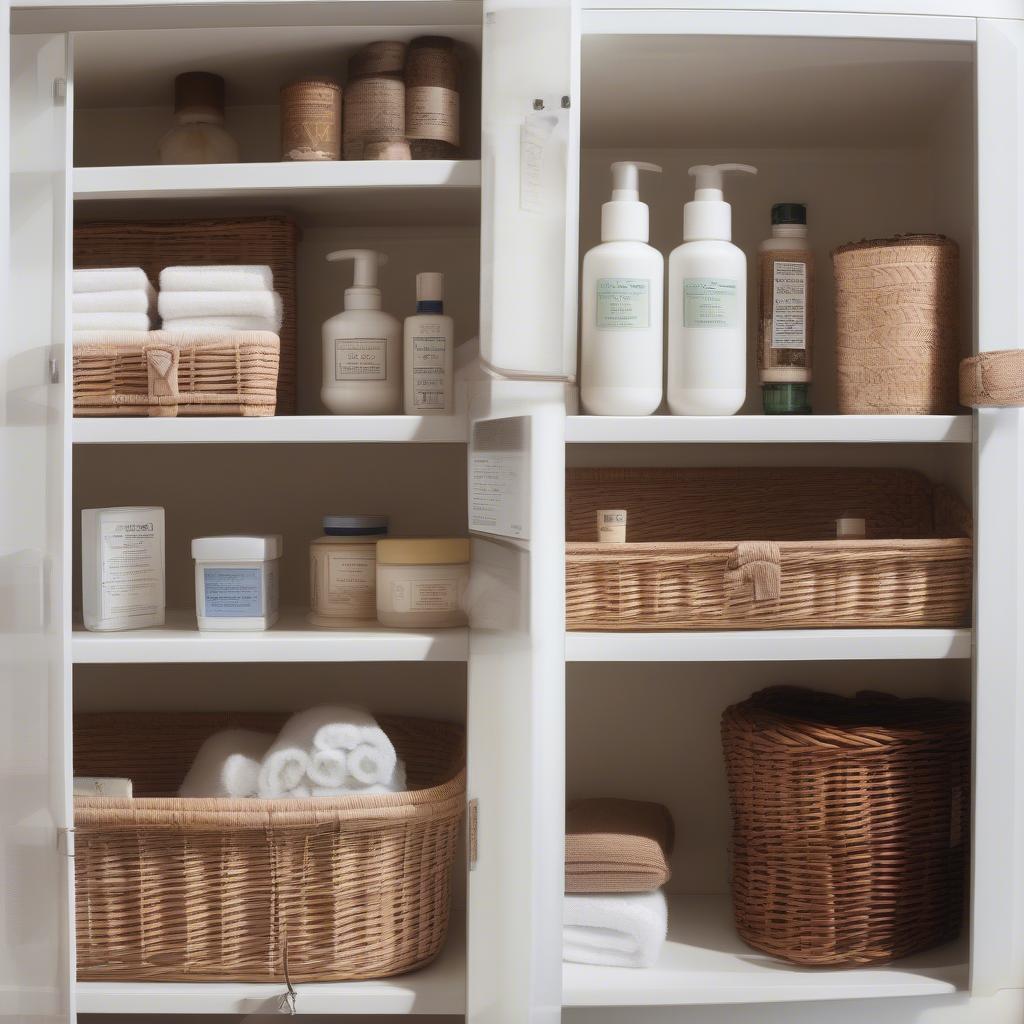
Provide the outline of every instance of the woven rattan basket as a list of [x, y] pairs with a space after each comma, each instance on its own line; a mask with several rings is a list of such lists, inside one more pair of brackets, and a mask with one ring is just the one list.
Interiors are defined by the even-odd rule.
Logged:
[[98, 342], [75, 342], [73, 346], [73, 399], [75, 416], [160, 416], [195, 415], [273, 416], [275, 411], [280, 339], [269, 332], [236, 332], [210, 335], [171, 334], [163, 331], [111, 333]]
[[89, 222], [75, 224], [73, 265], [77, 268], [141, 266], [155, 284], [163, 267], [174, 265], [264, 264], [272, 269], [275, 289], [282, 296], [283, 306], [276, 410], [278, 415], [292, 415], [296, 408], [296, 264], [299, 233], [294, 220], [283, 216], [227, 219]]
[[[735, 469], [572, 469], [567, 472], [566, 617], [568, 630], [670, 630], [963, 626], [970, 621], [972, 557], [969, 514], [956, 497], [916, 472], [890, 469], [749, 468]], [[627, 544], [595, 544], [595, 514], [598, 509], [626, 509], [628, 514]], [[837, 518], [864, 517], [868, 529], [865, 540], [835, 540]]]
[[378, 716], [408, 769], [409, 793], [309, 800], [201, 800], [172, 798], [204, 738], [224, 727], [278, 730], [285, 717], [277, 714], [104, 713], [75, 715], [74, 768], [76, 775], [131, 777], [137, 799], [75, 797], [75, 856], [78, 977], [83, 980], [286, 981], [322, 981], [369, 979], [395, 975], [426, 965], [439, 954], [448, 928], [452, 870], [465, 798], [464, 730], [449, 723]]
[[956, 411], [959, 352], [959, 257], [956, 243], [940, 235], [908, 235], [889, 239], [864, 241], [838, 247], [832, 254], [836, 288], [838, 407], [841, 414], [946, 414]]
[[921, 699], [903, 700], [874, 693], [845, 698], [788, 687], [773, 687], [725, 710], [722, 734], [733, 815], [732, 886], [735, 922], [741, 937], [753, 947], [796, 964], [851, 967], [890, 961], [956, 937], [962, 920], [968, 850], [970, 712], [967, 704]]

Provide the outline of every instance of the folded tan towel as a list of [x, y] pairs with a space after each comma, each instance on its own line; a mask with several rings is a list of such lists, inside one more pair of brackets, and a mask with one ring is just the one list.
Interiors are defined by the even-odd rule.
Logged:
[[566, 816], [565, 893], [612, 893], [653, 891], [666, 883], [671, 876], [668, 860], [674, 841], [674, 825], [669, 811], [662, 804], [611, 798], [576, 800], [569, 804]]

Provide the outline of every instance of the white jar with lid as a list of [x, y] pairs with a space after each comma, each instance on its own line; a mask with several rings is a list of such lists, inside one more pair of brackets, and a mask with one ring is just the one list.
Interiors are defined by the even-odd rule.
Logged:
[[218, 536], [192, 539], [192, 555], [195, 560], [196, 605], [199, 630], [266, 630], [278, 620], [279, 562], [283, 550], [282, 535]]
[[410, 539], [381, 540], [377, 546], [377, 617], [382, 625], [405, 628], [431, 628], [464, 626], [467, 622], [465, 600], [469, 577], [470, 540], [462, 538], [416, 538]]
[[378, 539], [387, 535], [388, 519], [382, 515], [330, 515], [323, 518], [324, 535], [310, 544], [310, 561], [311, 611], [308, 620], [315, 625], [325, 627], [343, 627], [376, 620], [376, 548]]

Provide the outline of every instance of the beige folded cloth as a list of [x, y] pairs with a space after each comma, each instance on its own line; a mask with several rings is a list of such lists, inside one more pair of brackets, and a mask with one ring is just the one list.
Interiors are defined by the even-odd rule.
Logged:
[[674, 841], [674, 825], [669, 811], [662, 804], [611, 798], [576, 800], [569, 804], [566, 816], [565, 893], [617, 893], [653, 891], [666, 883], [671, 876], [668, 860]]

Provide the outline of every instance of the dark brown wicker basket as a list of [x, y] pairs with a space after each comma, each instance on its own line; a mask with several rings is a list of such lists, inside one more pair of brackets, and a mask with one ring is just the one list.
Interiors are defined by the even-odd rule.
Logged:
[[75, 887], [78, 979], [82, 980], [195, 981], [284, 981], [330, 981], [374, 979], [407, 972], [431, 962], [442, 948], [448, 928], [452, 871], [465, 799], [464, 728], [448, 722], [378, 716], [406, 765], [410, 791], [386, 795], [296, 800], [181, 799], [174, 795], [202, 741], [220, 728], [239, 727], [275, 732], [287, 716], [271, 714], [121, 712], [76, 714], [74, 726], [75, 774], [132, 777], [137, 799], [75, 797]]
[[851, 967], [888, 962], [954, 938], [961, 928], [968, 852], [970, 713], [967, 704], [927, 699], [902, 699], [870, 692], [847, 698], [790, 687], [772, 687], [726, 709], [721, 725], [733, 816], [732, 887], [735, 921], [740, 936], [753, 947], [798, 965]]

